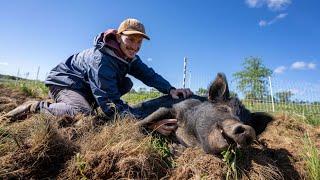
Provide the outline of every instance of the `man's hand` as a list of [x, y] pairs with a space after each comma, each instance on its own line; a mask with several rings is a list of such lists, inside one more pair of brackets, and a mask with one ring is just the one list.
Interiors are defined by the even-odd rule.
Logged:
[[185, 98], [186, 98], [192, 95], [194, 93], [188, 88], [184, 89], [171, 89], [169, 94], [173, 97], [171, 98], [178, 99], [179, 99], [179, 95], [182, 95], [184, 99]]
[[164, 119], [160, 121], [158, 121], [148, 126], [148, 128], [149, 128], [158, 132], [163, 135], [167, 136], [169, 135], [177, 129], [177, 119]]

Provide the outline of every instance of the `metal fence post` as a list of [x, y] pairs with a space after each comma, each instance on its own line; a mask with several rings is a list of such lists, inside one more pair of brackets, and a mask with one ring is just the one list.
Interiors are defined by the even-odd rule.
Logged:
[[191, 71], [189, 71], [189, 87], [191, 90]]
[[20, 71], [19, 67], [18, 70], [16, 78], [15, 85], [16, 86], [17, 86], [17, 82], [19, 77]]
[[185, 56], [184, 61], [183, 74], [183, 88], [185, 88], [186, 76], [187, 63], [187, 59]]
[[274, 101], [273, 92], [271, 78], [270, 76], [268, 77], [269, 81], [269, 85], [271, 98], [272, 106], [272, 112], [275, 112]]
[[39, 78], [40, 66], [38, 66], [36, 77], [36, 81], [40, 80], [37, 78]]

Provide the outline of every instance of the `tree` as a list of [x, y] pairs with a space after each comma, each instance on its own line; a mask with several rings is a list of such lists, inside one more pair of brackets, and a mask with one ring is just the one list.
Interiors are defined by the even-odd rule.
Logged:
[[232, 91], [228, 92], [230, 93], [230, 97], [237, 97], [238, 99], [238, 94], [236, 92]]
[[144, 93], [148, 90], [144, 87], [140, 87], [138, 90], [139, 93]]
[[160, 92], [158, 90], [154, 88], [150, 88], [150, 92]]
[[291, 97], [294, 95], [291, 91], [284, 91], [280, 92], [277, 92], [275, 95], [279, 102], [290, 102]]
[[243, 93], [244, 93], [245, 97], [251, 99], [258, 100], [258, 99], [262, 100], [265, 95], [267, 95], [267, 86], [268, 84], [267, 77], [272, 75], [272, 70], [271, 70], [264, 65], [263, 66], [262, 61], [260, 58], [256, 57], [248, 57], [250, 58], [246, 58], [243, 64], [243, 70], [235, 73], [234, 72], [233, 76], [237, 82], [237, 89]]
[[136, 91], [133, 87], [130, 91], [130, 93], [136, 93]]
[[314, 105], [320, 105], [320, 101], [315, 101], [310, 104]]
[[196, 90], [196, 94], [199, 94], [197, 95], [203, 96], [208, 94], [208, 90], [204, 88], [199, 88], [197, 92]]

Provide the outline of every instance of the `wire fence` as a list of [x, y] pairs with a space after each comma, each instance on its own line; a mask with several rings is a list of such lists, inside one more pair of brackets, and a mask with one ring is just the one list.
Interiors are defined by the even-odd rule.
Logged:
[[[229, 78], [229, 88], [233, 96], [239, 97], [246, 106], [250, 109], [255, 111], [274, 112], [287, 112], [296, 113], [301, 115], [310, 114], [316, 114], [320, 115], [320, 84], [297, 81], [284, 80], [274, 77], [271, 77], [255, 81], [250, 79], [241, 81]], [[187, 83], [186, 87], [188, 87], [198, 94], [204, 95], [208, 85], [209, 85], [213, 78], [209, 79], [208, 76], [193, 75], [193, 80], [187, 79], [186, 82]]]
[[232, 90], [239, 93], [240, 99], [250, 108], [256, 110], [270, 112], [277, 112], [282, 111], [295, 113], [302, 114], [320, 114], [320, 86], [317, 84], [312, 84], [312, 83], [283, 80], [269, 77], [264, 80], [256, 81], [247, 81], [249, 82], [235, 80], [231, 81]]
[[[231, 78], [233, 77], [228, 77], [228, 82], [231, 95], [239, 97], [246, 107], [253, 111], [274, 112], [286, 112], [304, 116], [307, 115], [316, 115], [320, 117], [320, 84], [297, 81], [280, 79], [275, 77], [266, 78], [261, 81], [248, 80], [243, 82]], [[214, 76], [203, 75], [194, 73], [191, 80], [191, 76], [187, 74], [187, 75], [183, 77], [185, 80], [185, 87], [190, 89], [198, 95], [207, 95], [208, 86], [214, 78]], [[177, 87], [182, 87], [183, 82], [173, 84]], [[149, 89], [144, 86], [140, 86], [140, 89]]]

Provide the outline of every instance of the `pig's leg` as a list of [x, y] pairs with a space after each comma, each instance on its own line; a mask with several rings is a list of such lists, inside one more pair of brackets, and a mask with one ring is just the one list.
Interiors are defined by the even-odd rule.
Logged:
[[185, 127], [181, 126], [179, 126], [175, 133], [176, 135], [176, 137], [180, 144], [184, 146], [185, 147], [194, 147], [199, 145], [199, 144], [195, 136], [187, 132], [186, 131]]
[[170, 119], [174, 118], [174, 116], [172, 112], [171, 113], [172, 109], [170, 108], [160, 107], [162, 108], [160, 108], [156, 111], [151, 114], [142, 120], [136, 123], [136, 125], [141, 126], [145, 126], [151, 124], [160, 120], [166, 119]]

